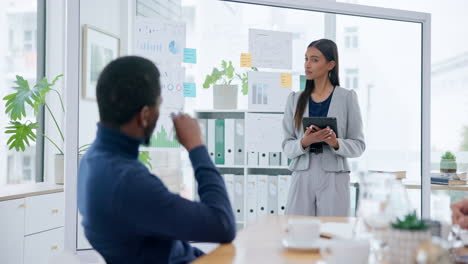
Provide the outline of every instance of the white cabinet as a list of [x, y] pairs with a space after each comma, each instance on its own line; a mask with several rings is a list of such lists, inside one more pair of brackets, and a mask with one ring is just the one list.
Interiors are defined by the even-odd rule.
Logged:
[[24, 264], [48, 264], [50, 257], [63, 251], [64, 239], [64, 233], [63, 228], [59, 228], [32, 235], [26, 236], [24, 242]]
[[56, 193], [44, 195], [33, 196], [25, 198], [27, 207], [26, 209], [25, 222], [25, 234], [27, 235], [32, 234], [51, 229], [59, 227], [64, 226], [64, 193], [62, 192], [60, 193]]
[[23, 251], [24, 229], [25, 203], [24, 198], [18, 199], [0, 202], [0, 263], [5, 264], [17, 264], [23, 262]]
[[47, 264], [51, 255], [63, 252], [64, 236], [64, 195], [62, 191], [58, 193], [45, 194], [10, 200], [0, 201], [0, 263], [3, 264]]

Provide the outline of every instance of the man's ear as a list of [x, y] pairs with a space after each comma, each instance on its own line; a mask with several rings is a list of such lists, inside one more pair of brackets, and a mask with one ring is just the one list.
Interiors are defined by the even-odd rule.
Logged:
[[150, 114], [150, 110], [148, 106], [144, 106], [140, 112], [139, 115], [138, 121], [140, 125], [144, 128], [146, 128], [149, 124]]

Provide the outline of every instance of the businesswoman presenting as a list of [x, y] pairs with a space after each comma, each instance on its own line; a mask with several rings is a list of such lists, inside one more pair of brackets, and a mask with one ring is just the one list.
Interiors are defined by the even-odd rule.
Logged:
[[[355, 91], [346, 89], [339, 86], [338, 66], [338, 53], [336, 44], [327, 38], [311, 42], [306, 50], [304, 67], [307, 80], [305, 91], [293, 92], [288, 96], [283, 122], [284, 140], [282, 144], [283, 151], [292, 161], [289, 168], [292, 172], [292, 180], [285, 214], [294, 215], [323, 216], [348, 216], [349, 212], [350, 198], [349, 190], [350, 170], [347, 158], [359, 157], [365, 149], [362, 120], [357, 98]], [[303, 117], [337, 117], [337, 133], [329, 128], [321, 129], [315, 126], [308, 127], [304, 130], [302, 122]]]

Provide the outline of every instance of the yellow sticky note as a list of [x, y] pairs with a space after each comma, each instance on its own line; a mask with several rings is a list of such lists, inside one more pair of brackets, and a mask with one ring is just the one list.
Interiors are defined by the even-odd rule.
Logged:
[[241, 67], [252, 67], [252, 55], [249, 53], [241, 53], [240, 64]]
[[291, 88], [292, 86], [292, 75], [288, 73], [281, 73], [280, 82], [281, 82], [280, 86], [284, 88]]

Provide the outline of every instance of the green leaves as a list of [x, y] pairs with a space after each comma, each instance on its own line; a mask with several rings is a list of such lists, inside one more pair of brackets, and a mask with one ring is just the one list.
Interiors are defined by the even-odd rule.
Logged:
[[141, 151], [139, 154], [139, 161], [143, 163], [145, 165], [151, 170], [153, 169], [150, 161], [152, 160], [150, 155], [149, 152], [150, 151]]
[[232, 81], [232, 79], [234, 76], [234, 70], [235, 70], [232, 64], [232, 61], [229, 61], [229, 63], [225, 63], [227, 62], [223, 60], [222, 62], [223, 70], [225, 74], [227, 77], [227, 79]]
[[[241, 74], [235, 73], [235, 69], [233, 66], [232, 61], [228, 61], [222, 60], [221, 65], [222, 69], [221, 71], [216, 68], [217, 67], [213, 68], [212, 73], [207, 75], [204, 82], [203, 87], [208, 89], [212, 85], [219, 83], [220, 84], [231, 84], [235, 76], [241, 81], [242, 89], [242, 94], [247, 96], [248, 92], [248, 75], [246, 72]], [[255, 67], [251, 67], [252, 70], [257, 71], [259, 70]]]
[[33, 123], [28, 121], [26, 123], [22, 123], [17, 121], [10, 121], [10, 126], [6, 127], [7, 130], [4, 132], [7, 134], [12, 134], [6, 143], [11, 151], [14, 147], [16, 151], [22, 150], [20, 151], [25, 151], [26, 145], [30, 147], [30, 139], [33, 143], [36, 139], [36, 131], [38, 127], [37, 122]]
[[[5, 132], [9, 137], [7, 144], [10, 150], [14, 148], [18, 151], [24, 151], [30, 143], [35, 141], [37, 137], [36, 135], [38, 127], [38, 122], [24, 121], [21, 120], [27, 116], [27, 109], [28, 105], [34, 112], [36, 116], [40, 108], [44, 104], [51, 115], [63, 140], [63, 138], [61, 130], [52, 112], [46, 102], [46, 95], [52, 90], [56, 92], [59, 97], [62, 106], [62, 110], [64, 110], [62, 100], [58, 91], [51, 88], [64, 75], [57, 75], [51, 83], [48, 82], [47, 78], [44, 78], [38, 83], [31, 88], [27, 80], [17, 74], [15, 84], [17, 85], [13, 88], [15, 92], [4, 97], [6, 111], [5, 112], [11, 119], [9, 124]], [[61, 149], [46, 135], [40, 134], [47, 139], [62, 153]]]
[[[241, 91], [243, 95], [247, 95], [248, 93], [248, 73], [246, 72], [241, 75], [240, 74], [236, 74], [237, 77], [241, 80], [242, 84], [242, 89]], [[251, 67], [251, 68], [253, 71], [257, 71], [259, 70], [255, 67]]]
[[222, 76], [224, 74], [220, 71], [215, 67], [216, 68], [213, 68], [211, 75], [207, 75], [205, 79], [205, 81], [203, 85], [204, 88], [208, 88], [213, 84], [215, 84]]
[[428, 229], [429, 228], [425, 222], [417, 218], [416, 212], [413, 212], [413, 213], [406, 215], [404, 219], [403, 220], [399, 219], [395, 222], [391, 224], [393, 228], [402, 230], [423, 231]]
[[8, 114], [13, 121], [21, 119], [22, 117], [26, 117], [26, 111], [25, 104], [29, 104], [33, 108], [34, 101], [38, 99], [38, 95], [35, 91], [30, 89], [29, 84], [23, 77], [17, 75], [15, 83], [17, 86], [12, 88], [17, 91], [12, 94], [8, 95], [3, 98], [6, 102], [6, 109], [5, 113]]
[[27, 80], [22, 77], [17, 75], [15, 83], [17, 86], [13, 88], [16, 92], [6, 96], [2, 99], [7, 102], [5, 103], [6, 109], [5, 113], [9, 115], [12, 120], [15, 121], [21, 119], [22, 117], [26, 117], [26, 104], [32, 107], [36, 116], [40, 106], [45, 102], [46, 94], [51, 90], [51, 86], [55, 85], [59, 78], [64, 75], [59, 75], [54, 79], [52, 83], [48, 83], [47, 78], [45, 78], [31, 89]]
[[444, 153], [441, 157], [443, 159], [455, 160], [456, 158], [454, 154], [448, 151]]

